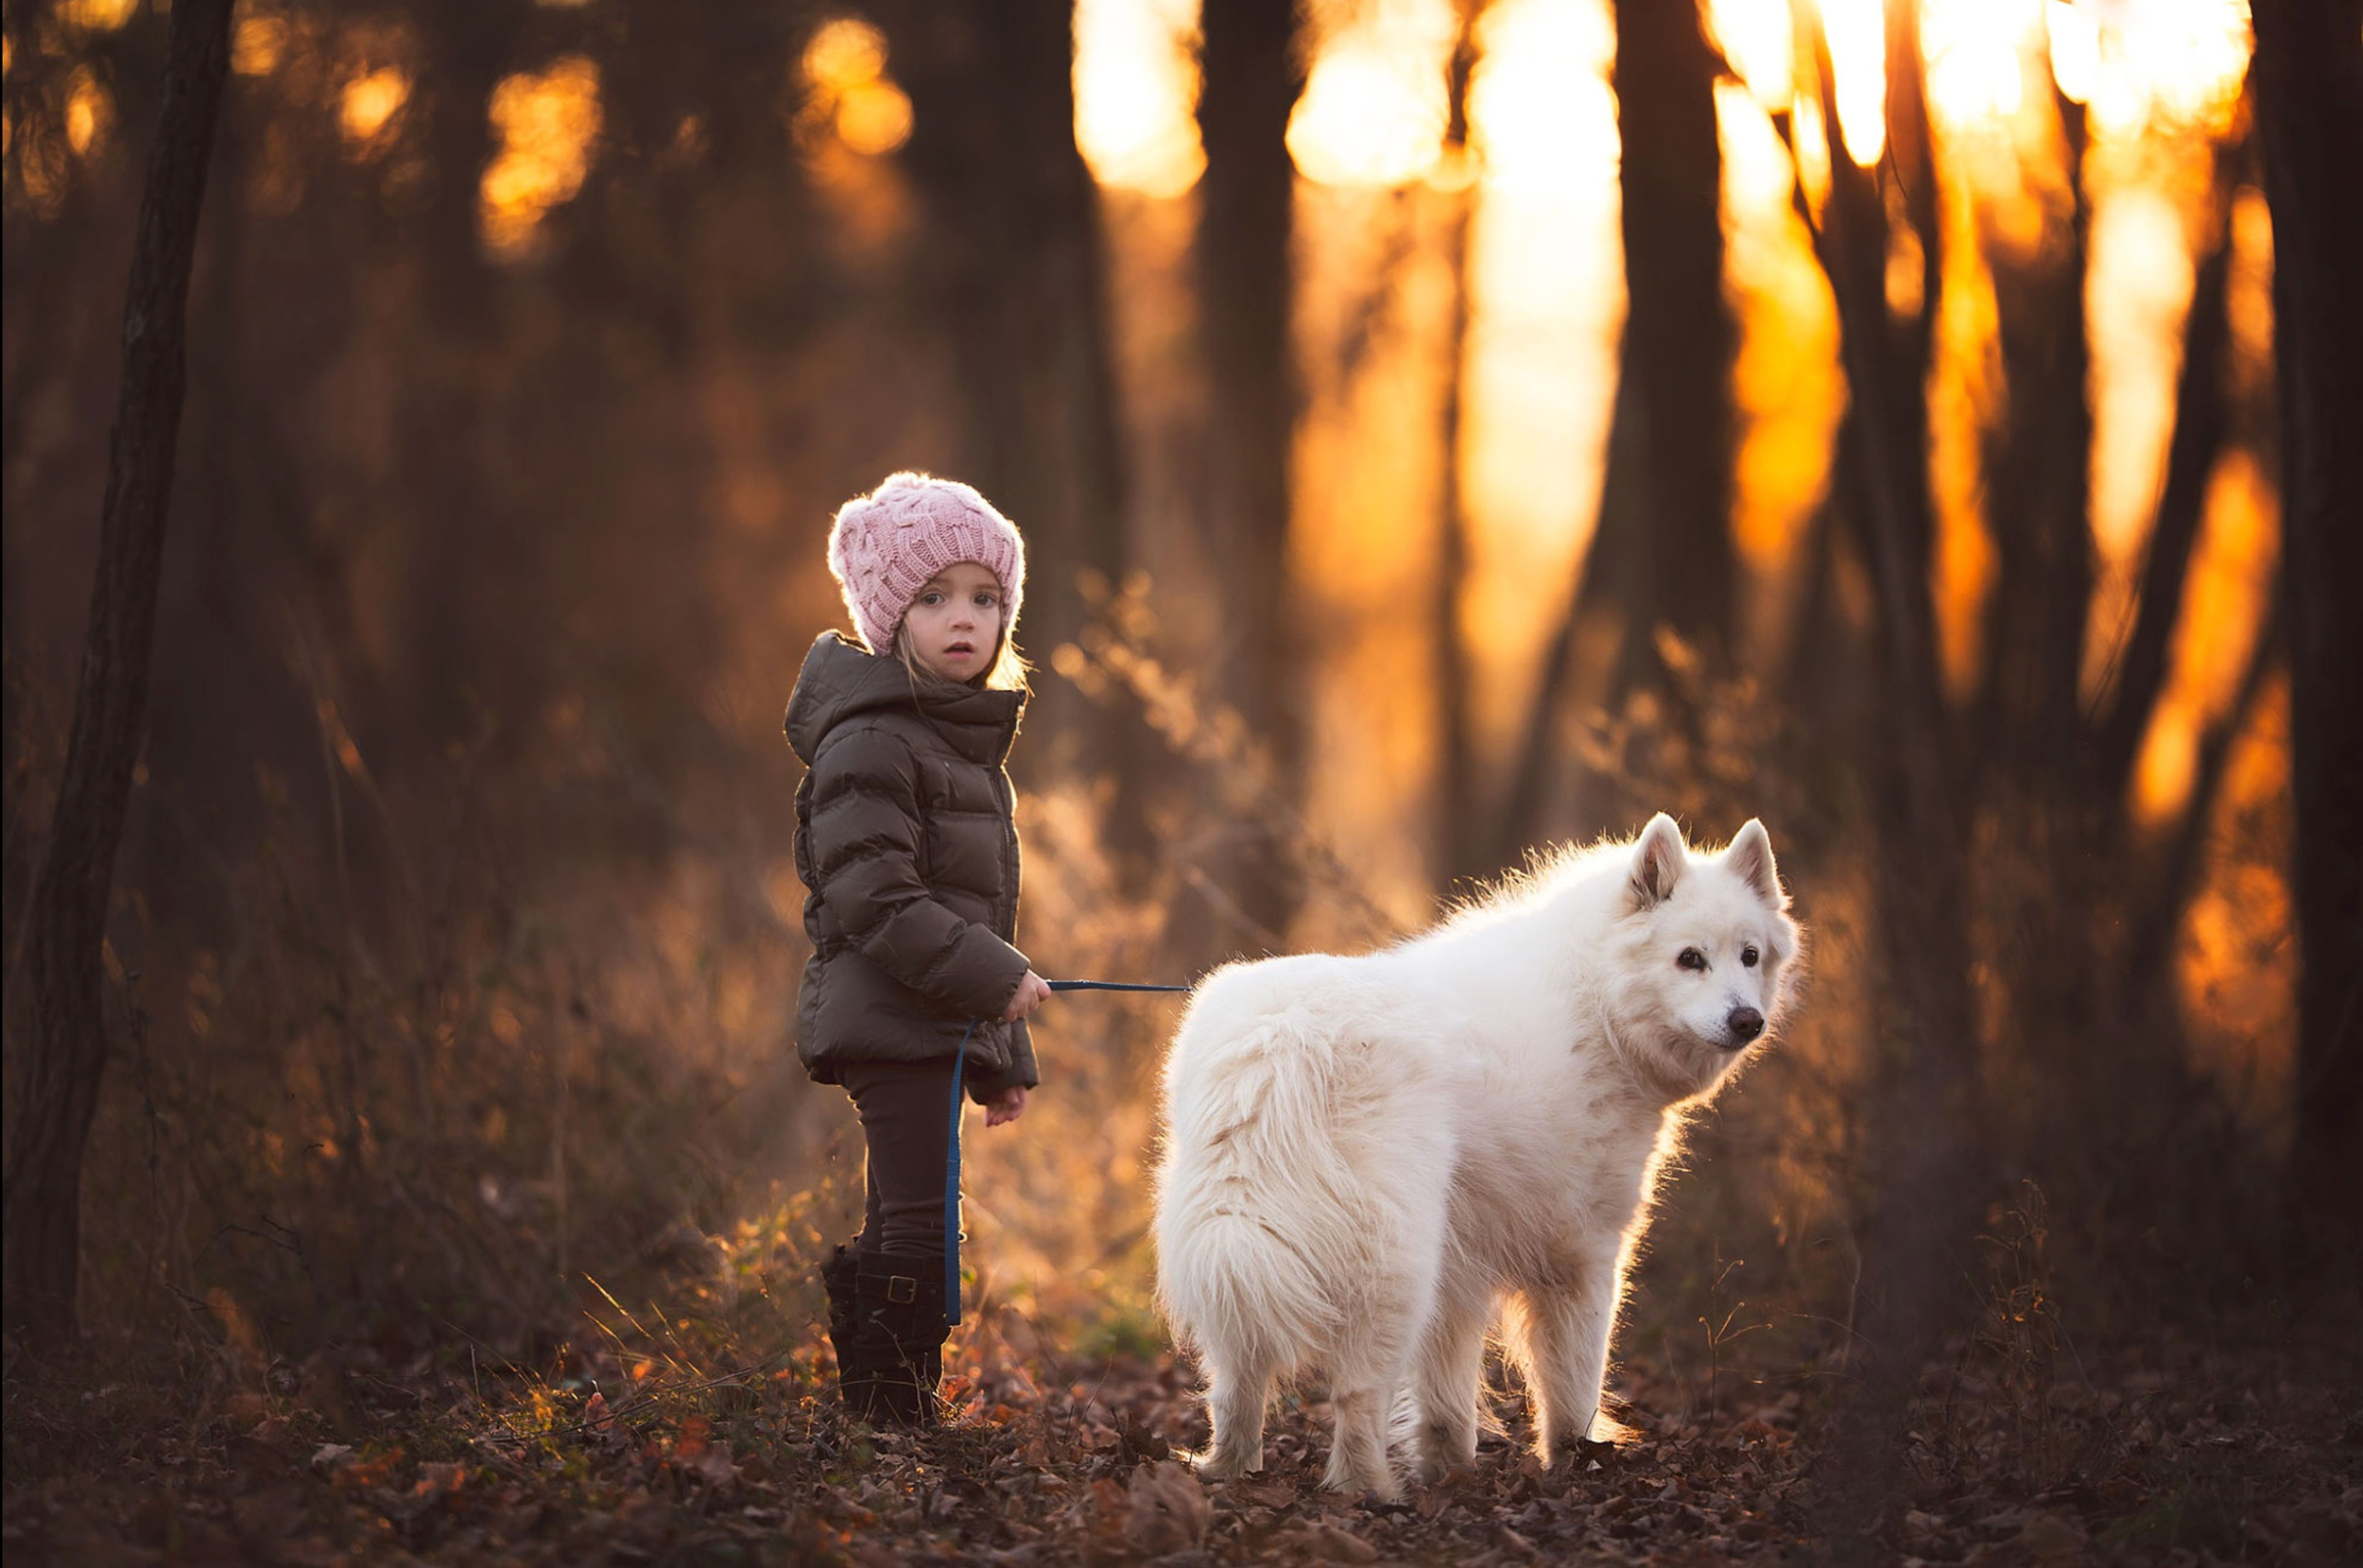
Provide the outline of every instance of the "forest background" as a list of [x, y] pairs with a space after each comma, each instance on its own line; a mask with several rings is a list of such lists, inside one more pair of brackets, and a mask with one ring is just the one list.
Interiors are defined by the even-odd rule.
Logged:
[[[2358, 1031], [2355, 472], [2357, 181], [2363, 50], [2349, 7], [2206, 0], [1382, 0], [659, 6], [612, 0], [235, 5], [187, 292], [187, 374], [145, 703], [104, 920], [102, 1045], [70, 1071], [37, 1015], [38, 889], [60, 810], [120, 388], [117, 323], [173, 29], [210, 6], [8, 0], [5, 16], [6, 1077], [10, 1539], [181, 1529], [60, 1485], [106, 1461], [300, 1446], [330, 1541], [384, 1526], [413, 1550], [500, 1536], [423, 1472], [576, 1448], [688, 1474], [716, 1428], [827, 1448], [812, 1263], [859, 1209], [859, 1143], [841, 1095], [803, 1082], [787, 1040], [803, 950], [782, 709], [803, 648], [842, 615], [820, 550], [832, 508], [904, 465], [970, 478], [1027, 530], [1034, 700], [1016, 759], [1029, 870], [1023, 943], [1046, 975], [1181, 981], [1231, 956], [1386, 941], [1548, 841], [1628, 833], [1661, 807], [1710, 841], [1762, 815], [1812, 937], [1812, 980], [1782, 1044], [1697, 1125], [1628, 1310], [1621, 1394], [1666, 1444], [1773, 1433], [1800, 1489], [1733, 1505], [1782, 1537], [2021, 1549], [2033, 1519], [2094, 1550], [2310, 1551], [2353, 1542], [2358, 1495], [2322, 1456], [2355, 1438]], [[1046, 1085], [1023, 1123], [970, 1150], [971, 1406], [1130, 1485], [1199, 1434], [1149, 1311], [1145, 1183], [1167, 1004], [1061, 998], [1043, 1026]], [[871, 1500], [759, 1549], [827, 1557], [874, 1534], [979, 1549], [967, 1523]], [[2296, 1445], [2199, 1480], [2189, 1459], [2244, 1420]], [[1041, 1527], [1122, 1552], [1136, 1486]], [[1216, 1501], [1221, 1552], [1323, 1550]], [[88, 1070], [87, 1141], [60, 1176], [60, 1085]], [[474, 1415], [406, 1429], [464, 1370]], [[643, 1412], [617, 1449], [607, 1400]]]

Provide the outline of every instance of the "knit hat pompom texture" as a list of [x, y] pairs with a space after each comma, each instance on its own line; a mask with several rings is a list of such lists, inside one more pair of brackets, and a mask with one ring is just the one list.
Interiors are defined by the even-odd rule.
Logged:
[[836, 514], [829, 543], [829, 562], [859, 635], [874, 655], [888, 653], [903, 616], [926, 582], [954, 564], [969, 560], [984, 566], [999, 580], [1006, 601], [1002, 636], [1013, 630], [1022, 600], [1025, 570], [1023, 543], [1016, 527], [970, 485], [907, 471], [892, 474], [871, 493], [845, 503]]

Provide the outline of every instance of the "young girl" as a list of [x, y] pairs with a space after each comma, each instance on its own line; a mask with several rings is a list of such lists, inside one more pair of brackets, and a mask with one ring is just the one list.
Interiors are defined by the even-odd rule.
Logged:
[[806, 657], [786, 714], [787, 738], [808, 769], [797, 796], [796, 854], [813, 952], [799, 998], [799, 1055], [815, 1081], [840, 1083], [853, 1097], [867, 1141], [867, 1202], [862, 1234], [822, 1266], [844, 1406], [857, 1418], [914, 1426], [931, 1423], [947, 1325], [947, 1192], [958, 1083], [985, 1108], [988, 1127], [1016, 1119], [1039, 1078], [1025, 1020], [1051, 991], [1013, 942], [1020, 879], [1012, 789], [1003, 767], [1025, 700], [1024, 666], [1010, 640], [1024, 588], [1024, 548], [1017, 529], [969, 485], [900, 472], [836, 514], [828, 560], [864, 647], [823, 632]]

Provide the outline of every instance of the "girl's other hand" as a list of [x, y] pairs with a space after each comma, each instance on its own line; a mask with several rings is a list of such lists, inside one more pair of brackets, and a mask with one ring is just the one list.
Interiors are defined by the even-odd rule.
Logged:
[[1027, 1091], [1024, 1086], [1012, 1085], [984, 1102], [986, 1126], [990, 1128], [1016, 1120], [1023, 1112], [1027, 1099]]
[[1053, 994], [1047, 983], [1029, 969], [1025, 974], [1006, 1008], [1000, 1022], [1013, 1023], [1029, 1015]]

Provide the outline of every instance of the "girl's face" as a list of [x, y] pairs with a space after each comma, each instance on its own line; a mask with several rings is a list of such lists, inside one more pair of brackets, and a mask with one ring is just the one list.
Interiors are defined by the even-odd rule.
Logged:
[[944, 570], [923, 586], [905, 614], [904, 625], [912, 657], [929, 673], [953, 682], [969, 682], [989, 672], [998, 651], [1004, 612], [1003, 590], [994, 575], [980, 563], [959, 561]]

